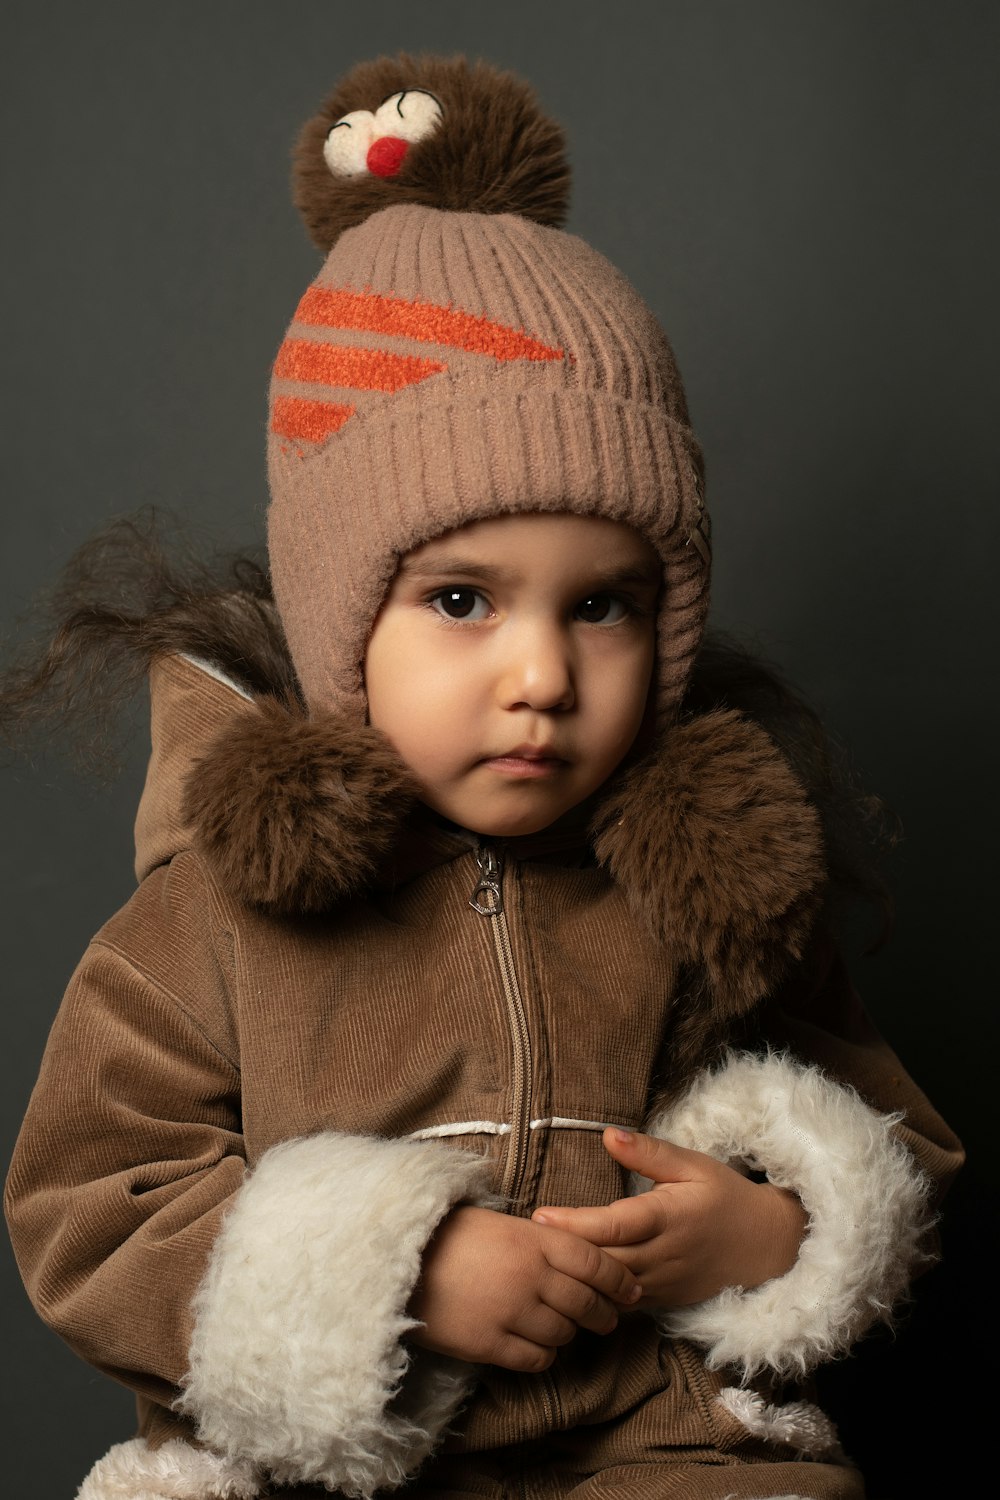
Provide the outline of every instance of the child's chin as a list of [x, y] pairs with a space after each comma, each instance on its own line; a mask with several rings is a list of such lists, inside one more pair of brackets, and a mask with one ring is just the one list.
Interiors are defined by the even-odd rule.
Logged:
[[473, 828], [483, 838], [507, 839], [528, 836], [542, 832], [558, 820], [558, 815], [530, 819], [489, 822], [489, 826]]
[[523, 837], [541, 833], [557, 824], [573, 811], [574, 807], [555, 806], [555, 807], [518, 810], [509, 809], [489, 815], [480, 814], [471, 821], [465, 819], [464, 824], [482, 838], [505, 839]]
[[439, 814], [483, 839], [510, 839], [540, 833], [559, 821], [570, 810], [560, 805], [552, 806], [484, 808], [480, 805], [465, 806], [455, 803], [436, 802], [428, 797], [427, 802]]

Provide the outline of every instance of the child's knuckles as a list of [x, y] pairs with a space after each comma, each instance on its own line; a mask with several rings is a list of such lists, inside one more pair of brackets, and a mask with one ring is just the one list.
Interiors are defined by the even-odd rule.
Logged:
[[577, 1265], [575, 1272], [578, 1278], [589, 1286], [594, 1286], [607, 1276], [607, 1259], [597, 1246], [587, 1241], [580, 1240], [576, 1251]]
[[577, 1322], [587, 1321], [593, 1318], [600, 1308], [607, 1305], [605, 1299], [591, 1286], [581, 1284], [575, 1298], [575, 1306], [572, 1314]]
[[535, 1342], [546, 1348], [561, 1347], [572, 1340], [577, 1330], [575, 1321], [558, 1311], [548, 1308], [539, 1311], [528, 1336]]
[[609, 1216], [603, 1237], [603, 1243], [610, 1246], [618, 1246], [630, 1242], [632, 1235], [629, 1230], [626, 1220], [619, 1212]]
[[504, 1346], [503, 1357], [495, 1361], [505, 1368], [524, 1373], [539, 1373], [549, 1368], [555, 1359], [556, 1353], [555, 1348], [538, 1345], [523, 1339], [512, 1339]]
[[672, 1207], [671, 1202], [661, 1195], [650, 1194], [647, 1206], [647, 1237], [667, 1231], [676, 1219], [676, 1212]]
[[641, 1174], [650, 1177], [655, 1181], [673, 1182], [686, 1180], [696, 1165], [700, 1164], [701, 1154], [657, 1137], [641, 1136], [642, 1145], [637, 1155], [643, 1159], [637, 1167]]
[[559, 1225], [539, 1226], [544, 1232], [546, 1251], [553, 1263], [560, 1263], [572, 1256], [575, 1247], [580, 1244], [582, 1236], [590, 1236], [599, 1225], [599, 1217], [603, 1210], [591, 1210], [582, 1208], [566, 1210]]
[[553, 1271], [579, 1278], [584, 1274], [585, 1267], [591, 1261], [596, 1249], [589, 1240], [582, 1238], [580, 1234], [560, 1229], [553, 1229], [544, 1242], [544, 1254], [547, 1265]]
[[614, 1270], [613, 1277], [613, 1284], [609, 1291], [609, 1295], [621, 1300], [628, 1300], [636, 1283], [636, 1278], [633, 1268], [628, 1264], [624, 1262], [613, 1261]]
[[606, 1298], [596, 1295], [585, 1308], [581, 1308], [576, 1319], [577, 1323], [592, 1332], [607, 1334], [617, 1326], [618, 1316], [616, 1309]]

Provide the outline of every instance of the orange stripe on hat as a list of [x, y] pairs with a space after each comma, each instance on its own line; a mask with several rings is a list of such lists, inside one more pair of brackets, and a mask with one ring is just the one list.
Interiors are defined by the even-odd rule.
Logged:
[[565, 357], [565, 351], [544, 344], [525, 333], [479, 316], [425, 302], [372, 293], [332, 291], [314, 285], [306, 291], [297, 308], [295, 321], [306, 325], [357, 329], [400, 336], [488, 355], [498, 360], [557, 360]]
[[286, 339], [282, 345], [275, 364], [274, 374], [279, 378], [364, 390], [395, 392], [445, 370], [447, 365], [431, 359], [352, 347], [339, 346], [298, 339]]
[[319, 442], [343, 426], [356, 409], [353, 405], [317, 401], [294, 397], [279, 397], [274, 400], [271, 424], [271, 429], [275, 434], [289, 438]]

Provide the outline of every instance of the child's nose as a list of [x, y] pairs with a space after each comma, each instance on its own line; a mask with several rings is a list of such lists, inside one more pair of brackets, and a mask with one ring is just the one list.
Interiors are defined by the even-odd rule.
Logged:
[[508, 641], [501, 681], [501, 695], [506, 708], [528, 707], [538, 711], [563, 710], [573, 706], [575, 699], [574, 677], [570, 649], [561, 631], [553, 626], [540, 623], [526, 625], [512, 634]]

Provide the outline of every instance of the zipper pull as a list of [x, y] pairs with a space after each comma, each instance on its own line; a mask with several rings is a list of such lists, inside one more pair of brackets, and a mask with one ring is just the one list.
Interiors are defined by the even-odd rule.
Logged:
[[489, 845], [480, 845], [476, 851], [475, 857], [480, 873], [480, 877], [468, 904], [482, 916], [498, 916], [503, 910], [502, 887], [502, 857]]

